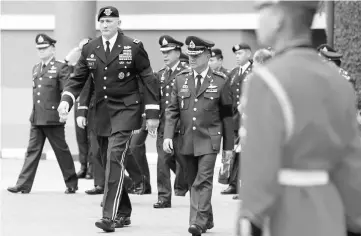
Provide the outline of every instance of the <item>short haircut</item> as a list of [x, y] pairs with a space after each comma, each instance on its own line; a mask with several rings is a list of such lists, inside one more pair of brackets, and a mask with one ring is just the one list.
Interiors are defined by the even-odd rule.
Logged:
[[273, 53], [270, 50], [266, 49], [260, 49], [258, 50], [254, 53], [253, 60], [258, 63], [260, 64], [264, 64], [267, 61], [273, 57]]

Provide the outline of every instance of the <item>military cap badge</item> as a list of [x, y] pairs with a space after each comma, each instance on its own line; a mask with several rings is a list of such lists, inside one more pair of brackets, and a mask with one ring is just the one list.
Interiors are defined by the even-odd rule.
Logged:
[[162, 44], [163, 46], [168, 44], [168, 42], [165, 37], [162, 42]]
[[328, 52], [328, 51], [327, 47], [323, 47], [322, 50], [322, 51], [327, 52]]
[[214, 57], [215, 57], [215, 53], [213, 51], [211, 56]]
[[196, 47], [193, 41], [192, 40], [189, 44], [189, 48], [195, 48]]
[[240, 46], [238, 44], [234, 46], [236, 48], [234, 49], [238, 51], [239, 49], [240, 51]]
[[39, 36], [38, 41], [38, 43], [40, 43], [44, 42], [44, 38], [41, 36]]
[[104, 15], [110, 16], [112, 12], [111, 9], [107, 8], [109, 9], [105, 9], [104, 13], [106, 14]]

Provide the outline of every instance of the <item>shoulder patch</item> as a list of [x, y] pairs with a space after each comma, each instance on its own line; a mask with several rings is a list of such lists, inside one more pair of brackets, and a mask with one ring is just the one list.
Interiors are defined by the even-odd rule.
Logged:
[[135, 39], [134, 38], [133, 43], [138, 44], [142, 41], [139, 41], [141, 40]]
[[213, 74], [217, 75], [225, 79], [228, 77], [223, 73], [219, 71], [213, 71]]
[[84, 46], [90, 42], [91, 41], [87, 38], [83, 39], [79, 44], [79, 48], [83, 48]]

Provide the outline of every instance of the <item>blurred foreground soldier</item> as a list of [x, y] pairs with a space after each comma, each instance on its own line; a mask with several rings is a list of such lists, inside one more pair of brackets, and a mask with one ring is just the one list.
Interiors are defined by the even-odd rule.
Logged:
[[213, 70], [209, 68], [208, 63], [214, 43], [194, 36], [188, 36], [185, 42], [188, 49], [187, 53], [190, 57], [190, 65], [192, 69], [185, 70], [177, 75], [174, 84], [170, 104], [166, 110], [166, 121], [164, 133], [164, 140], [163, 147], [165, 152], [172, 153], [176, 147], [172, 141], [179, 121], [180, 123], [179, 152], [186, 157], [187, 168], [186, 172], [190, 189], [190, 215], [188, 232], [194, 236], [198, 236], [210, 229], [214, 227], [213, 214], [211, 202], [214, 170], [217, 154], [220, 150], [222, 137], [224, 153], [223, 158], [227, 159], [232, 156], [233, 141], [232, 100], [232, 95], [228, 78], [222, 73]]
[[[93, 178], [92, 161], [90, 157], [90, 148], [89, 131], [86, 125], [82, 128], [77, 125], [75, 126], [77, 145], [78, 143], [79, 157], [79, 161], [81, 164], [81, 169], [77, 174], [78, 178], [82, 178], [91, 179]], [[65, 58], [65, 63], [66, 61], [71, 69], [72, 67], [72, 72], [70, 76], [74, 75], [74, 68], [77, 62], [80, 57], [81, 51], [83, 46], [89, 42], [92, 38], [85, 38], [79, 42], [79, 46], [74, 48], [69, 52]], [[79, 102], [79, 96], [74, 105], [74, 115], [75, 123], [77, 123], [77, 116], [78, 110], [86, 110], [89, 108], [86, 106], [81, 106]]]
[[165, 119], [165, 111], [171, 100], [171, 95], [177, 73], [178, 74], [186, 68], [180, 63], [179, 57], [180, 59], [181, 48], [184, 44], [168, 35], [164, 35], [159, 38], [160, 50], [162, 54], [164, 62], [166, 66], [157, 73], [157, 77], [160, 83], [160, 94], [161, 98], [160, 113], [160, 123], [157, 136], [157, 152], [158, 156], [157, 165], [157, 177], [158, 201], [152, 206], [155, 208], [170, 208], [171, 204], [172, 188], [170, 170], [172, 170], [176, 175], [174, 186], [175, 196], [185, 196], [188, 190], [188, 186], [183, 169], [186, 165], [184, 158], [180, 155], [178, 150], [179, 128], [179, 123], [177, 124], [173, 138], [174, 152], [168, 153], [163, 150]]
[[306, 235], [311, 236], [325, 235], [330, 236], [344, 236], [348, 232], [361, 233], [361, 146], [355, 114], [356, 110], [354, 105], [355, 95], [347, 82], [339, 75], [338, 70], [323, 61], [312, 47], [311, 36], [311, 25], [318, 6], [318, 1], [268, 1], [260, 3], [258, 7], [261, 16], [257, 33], [259, 44], [273, 47], [276, 54], [265, 66], [256, 68], [246, 88], [245, 107], [243, 118], [245, 139], [243, 140], [241, 174], [242, 183], [241, 190], [242, 208], [237, 226], [239, 235], [261, 235], [263, 229], [272, 236]]
[[54, 151], [65, 181], [66, 187], [65, 193], [75, 193], [78, 188], [78, 180], [75, 171], [74, 163], [68, 146], [65, 140], [65, 136], [64, 123], [59, 122], [59, 116], [56, 110], [60, 100], [64, 85], [69, 76], [69, 72], [68, 67], [65, 63], [55, 60], [54, 56], [55, 50], [55, 45], [56, 41], [45, 34], [38, 34], [35, 39], [38, 55], [41, 61], [33, 67], [33, 107], [30, 119], [31, 124], [30, 137], [24, 164], [15, 187], [9, 187], [8, 191], [15, 193], [19, 192], [26, 193], [30, 192], [33, 184], [36, 172], [41, 156], [46, 138], [47, 138]]
[[219, 71], [223, 73], [228, 76], [230, 72], [230, 71], [224, 68], [223, 65], [223, 55], [221, 50], [217, 48], [213, 48], [211, 52], [211, 57], [209, 61], [209, 65], [211, 69], [215, 71]]
[[[251, 72], [252, 68], [252, 54], [251, 47], [247, 44], [241, 43], [243, 44], [237, 44], [232, 47], [232, 50], [235, 55], [236, 59], [237, 67], [232, 70], [229, 75], [233, 98], [233, 122], [235, 146], [236, 146], [239, 140], [238, 131], [240, 123], [240, 116], [237, 110], [242, 92], [242, 84], [247, 75]], [[237, 194], [237, 190], [239, 185], [239, 165], [240, 153], [235, 151], [234, 160], [234, 164], [230, 176], [229, 181], [229, 185], [226, 189], [221, 192], [221, 194]], [[232, 199], [238, 199], [236, 195]]]
[[139, 40], [128, 37], [118, 30], [120, 23], [118, 10], [112, 6], [100, 8], [98, 15], [101, 36], [84, 45], [81, 55], [76, 67], [75, 74], [67, 83], [62, 96], [62, 100], [58, 108], [61, 120], [66, 120], [70, 109], [79, 95], [90, 74], [94, 77], [95, 97], [95, 124], [101, 156], [106, 155], [107, 160], [105, 185], [103, 203], [103, 217], [94, 224], [107, 232], [114, 232], [115, 227], [123, 227], [128, 220], [129, 223], [132, 210], [130, 199], [124, 184], [124, 179], [126, 160], [129, 153], [129, 144], [133, 131], [141, 128], [142, 115], [138, 83], [138, 79], [142, 80], [145, 86], [144, 98], [148, 132], [156, 132], [159, 122], [159, 85], [152, 71], [147, 53]]

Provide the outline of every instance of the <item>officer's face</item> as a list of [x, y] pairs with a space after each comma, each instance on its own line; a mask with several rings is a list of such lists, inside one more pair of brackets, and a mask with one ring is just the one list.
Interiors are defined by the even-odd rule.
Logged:
[[54, 52], [54, 47], [52, 46], [48, 46], [50, 47], [42, 48], [38, 48], [38, 55], [41, 60], [45, 60], [51, 58], [49, 57], [53, 56]]
[[198, 70], [205, 69], [205, 68], [208, 64], [208, 63], [210, 56], [209, 52], [206, 51], [198, 55], [189, 55], [189, 63], [191, 68], [197, 71]]
[[208, 63], [210, 67], [212, 70], [216, 70], [220, 68], [222, 65], [222, 60], [221, 58], [217, 59], [217, 57], [212, 57], [209, 59], [209, 63]]
[[167, 66], [171, 67], [178, 61], [180, 56], [180, 52], [175, 50], [172, 50], [168, 51], [162, 52], [164, 62]]
[[120, 20], [118, 18], [114, 17], [103, 17], [99, 20], [100, 30], [102, 34], [105, 38], [109, 39], [115, 35], [117, 31], [120, 24]]
[[239, 50], [235, 52], [236, 60], [236, 62], [238, 66], [242, 66], [247, 63], [251, 56], [251, 51], [249, 50]]

